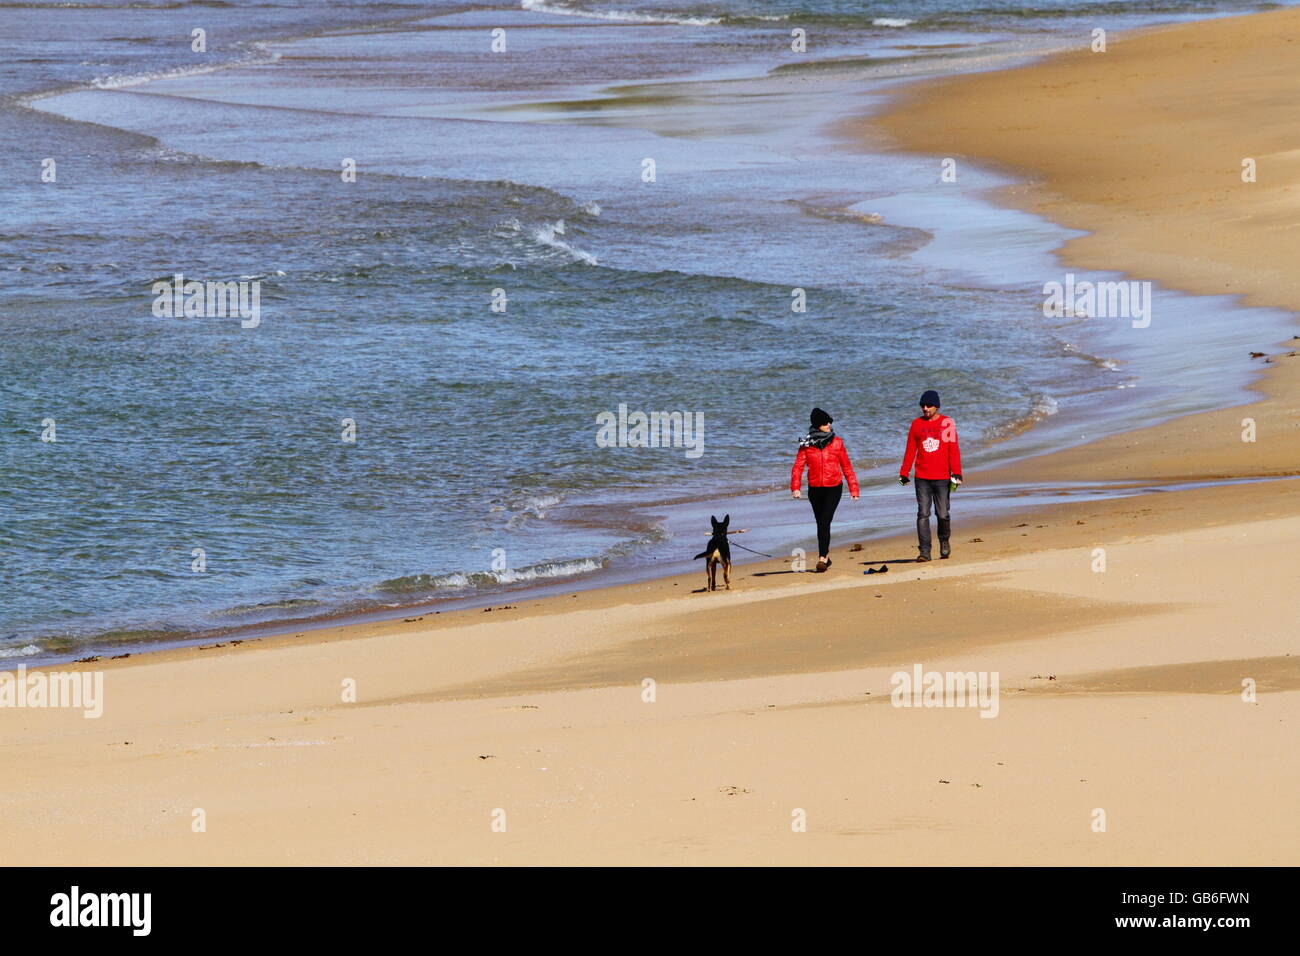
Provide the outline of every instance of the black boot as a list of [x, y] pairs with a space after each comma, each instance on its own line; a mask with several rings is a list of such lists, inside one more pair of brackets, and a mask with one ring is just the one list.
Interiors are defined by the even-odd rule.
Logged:
[[938, 529], [938, 535], [940, 547], [940, 558], [945, 559], [949, 558], [951, 553], [950, 544], [950, 519], [942, 518], [937, 519]]

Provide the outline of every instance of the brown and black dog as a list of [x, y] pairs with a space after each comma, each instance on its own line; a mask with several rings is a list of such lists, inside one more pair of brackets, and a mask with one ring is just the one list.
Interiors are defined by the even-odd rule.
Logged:
[[712, 591], [716, 590], [717, 567], [721, 564], [723, 571], [725, 588], [730, 591], [730, 577], [731, 559], [729, 543], [727, 536], [730, 517], [728, 513], [721, 522], [711, 515], [712, 535], [707, 544], [705, 550], [692, 559], [706, 558], [706, 590]]

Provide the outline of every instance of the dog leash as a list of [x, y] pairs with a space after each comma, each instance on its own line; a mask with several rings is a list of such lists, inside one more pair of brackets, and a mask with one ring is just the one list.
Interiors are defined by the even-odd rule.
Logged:
[[734, 542], [730, 542], [731, 545], [761, 556], [772, 558], [772, 555], [753, 550]]

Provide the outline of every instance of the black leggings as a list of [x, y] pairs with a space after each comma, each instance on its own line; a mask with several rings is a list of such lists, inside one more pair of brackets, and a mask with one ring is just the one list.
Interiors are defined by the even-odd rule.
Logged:
[[808, 497], [813, 511], [817, 526], [819, 556], [828, 556], [830, 544], [830, 529], [834, 514], [841, 499], [843, 488], [841, 484], [836, 486], [822, 487], [808, 486]]

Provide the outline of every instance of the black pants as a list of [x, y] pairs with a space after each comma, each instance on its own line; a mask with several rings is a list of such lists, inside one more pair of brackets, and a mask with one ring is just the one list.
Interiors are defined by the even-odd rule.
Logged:
[[808, 497], [813, 511], [817, 526], [819, 556], [828, 556], [830, 544], [830, 529], [834, 514], [841, 499], [843, 489], [842, 485], [823, 487], [808, 486]]
[[933, 507], [936, 517], [941, 548], [948, 542], [950, 535], [950, 517], [949, 513], [950, 483], [949, 479], [937, 480], [915, 478], [914, 482], [918, 508], [917, 525], [919, 550], [922, 555], [929, 557], [931, 553], [930, 513]]

